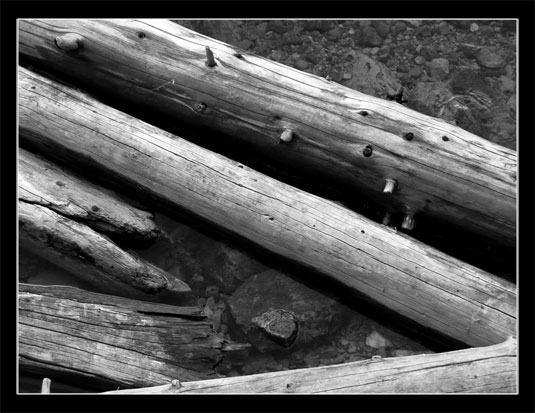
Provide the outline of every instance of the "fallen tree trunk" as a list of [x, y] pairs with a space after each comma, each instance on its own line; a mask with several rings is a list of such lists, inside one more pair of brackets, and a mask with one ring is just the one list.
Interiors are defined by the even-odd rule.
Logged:
[[434, 354], [419, 355], [384, 359], [380, 358], [343, 364], [312, 368], [190, 382], [178, 382], [147, 388], [104, 392], [106, 394], [182, 394], [193, 393], [198, 394], [219, 393], [290, 394], [375, 393], [516, 393], [517, 367], [516, 339], [511, 338], [506, 341], [492, 346]]
[[[142, 114], [154, 113], [150, 121], [163, 122], [158, 126], [220, 132], [227, 135], [227, 147], [239, 146], [281, 166], [311, 177], [318, 176], [350, 193], [364, 194], [390, 211], [410, 215], [419, 214], [463, 232], [467, 230], [512, 248], [516, 242], [516, 152], [478, 137], [446, 122], [411, 110], [400, 104], [369, 96], [306, 73], [248, 53], [194, 32], [169, 21], [153, 20], [21, 20], [19, 34], [21, 61], [42, 68], [98, 94], [109, 96]], [[385, 181], [394, 180], [393, 193], [384, 193]]]
[[133, 118], [101, 103], [78, 91], [22, 69], [19, 75], [20, 142], [60, 158], [66, 163], [76, 163], [99, 172], [122, 186], [132, 188], [141, 196], [166, 205], [185, 208], [202, 218], [286, 258], [316, 269], [352, 289], [359, 291], [407, 318], [472, 346], [495, 344], [516, 333], [516, 288], [514, 284], [448, 256], [441, 252], [361, 216], [341, 206], [282, 183], [242, 165]]
[[118, 198], [116, 194], [73, 174], [45, 159], [23, 149], [19, 148], [18, 176], [19, 200], [36, 205], [41, 205], [54, 211], [63, 216], [85, 224], [97, 231], [131, 243], [137, 242], [145, 244], [156, 240], [160, 234], [160, 230], [155, 223], [153, 214], [137, 209]]
[[198, 307], [182, 307], [152, 303], [93, 293], [71, 287], [19, 284], [19, 342], [18, 349], [20, 374], [41, 374], [53, 379], [85, 380], [87, 384], [102, 381], [123, 387], [138, 387], [156, 385], [175, 379], [184, 380], [196, 380], [216, 377], [214, 368], [222, 359], [227, 343], [213, 331]]
[[66, 270], [92, 285], [101, 292], [113, 293], [122, 296], [144, 299], [156, 297], [182, 297], [191, 290], [187, 284], [150, 263], [123, 250], [105, 236], [82, 224], [60, 215], [46, 207], [19, 200], [19, 238], [21, 246]]

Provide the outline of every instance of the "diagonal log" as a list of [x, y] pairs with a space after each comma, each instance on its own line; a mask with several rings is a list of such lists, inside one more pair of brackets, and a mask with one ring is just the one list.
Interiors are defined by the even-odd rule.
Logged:
[[63, 216], [46, 207], [19, 200], [19, 237], [21, 245], [45, 259], [61, 267], [90, 284], [99, 291], [113, 293], [118, 295], [142, 299], [148, 299], [160, 297], [171, 298], [184, 298], [191, 290], [187, 284], [161, 269], [144, 260], [125, 251], [107, 237], [80, 223]]
[[516, 332], [516, 288], [514, 284], [462, 262], [426, 245], [359, 215], [333, 202], [322, 199], [261, 174], [239, 163], [207, 150], [109, 107], [82, 93], [21, 68], [19, 78], [20, 142], [59, 158], [65, 163], [75, 163], [113, 180], [123, 188], [133, 189], [140, 197], [193, 212], [199, 217], [283, 257], [313, 268], [353, 290], [359, 291], [390, 309], [420, 324], [472, 346], [479, 346], [499, 343]]
[[[441, 224], [482, 236], [504, 246], [514, 247], [516, 242], [516, 152], [478, 137], [446, 122], [411, 110], [400, 104], [369, 96], [320, 78], [251, 54], [164, 20], [21, 20], [19, 24], [20, 62], [41, 68], [83, 87], [90, 92], [109, 98], [155, 121], [160, 127], [197, 131], [197, 138], [214, 145], [213, 131], [223, 134], [225, 144], [217, 148], [240, 148], [285, 169], [313, 178], [319, 178], [349, 193], [363, 194], [392, 212], [407, 214], [410, 222], [416, 214]], [[383, 192], [389, 178], [397, 182], [393, 193]]]
[[133, 207], [122, 200], [114, 193], [90, 182], [64, 169], [45, 159], [23, 149], [19, 148], [18, 176], [19, 200], [51, 209], [61, 215], [85, 224], [97, 231], [127, 241], [147, 244], [156, 240], [161, 231], [155, 223], [153, 214]]
[[71, 287], [19, 284], [19, 336], [18, 347], [19, 369], [22, 374], [45, 375], [54, 379], [86, 380], [86, 384], [106, 383], [128, 388], [156, 385], [175, 379], [186, 380], [202, 380], [216, 377], [214, 368], [222, 359], [230, 344], [215, 333], [200, 308], [165, 305], [93, 293]]
[[165, 385], [129, 390], [108, 391], [104, 394], [233, 394], [304, 394], [376, 393], [516, 393], [517, 369], [516, 339], [510, 338], [502, 343], [490, 346], [435, 354], [428, 354], [384, 359], [380, 358], [329, 366], [285, 371], [191, 382], [181, 382], [175, 381]]

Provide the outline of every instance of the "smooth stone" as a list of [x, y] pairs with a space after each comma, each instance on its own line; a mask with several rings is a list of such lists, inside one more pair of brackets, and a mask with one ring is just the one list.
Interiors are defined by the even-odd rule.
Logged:
[[448, 76], [449, 72], [449, 61], [444, 58], [434, 58], [429, 64], [429, 68], [430, 74], [433, 79], [440, 80], [444, 80]]
[[475, 32], [479, 30], [479, 28], [478, 24], [474, 22], [470, 26], [470, 30], [471, 32]]
[[295, 62], [294, 67], [302, 71], [307, 69], [309, 65], [307, 61], [302, 59], [300, 59]]
[[425, 58], [422, 56], [417, 56], [414, 60], [415, 63], [419, 65], [423, 64], [424, 62], [425, 64]]

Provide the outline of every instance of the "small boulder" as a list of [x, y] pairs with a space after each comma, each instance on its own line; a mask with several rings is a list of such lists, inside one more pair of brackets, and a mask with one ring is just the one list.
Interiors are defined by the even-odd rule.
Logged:
[[379, 46], [382, 44], [383, 40], [381, 36], [377, 33], [376, 29], [372, 26], [365, 26], [361, 31], [361, 41], [363, 45], [372, 47]]
[[500, 69], [505, 67], [506, 63], [502, 55], [501, 51], [494, 47], [482, 47], [481, 49], [477, 54], [476, 59], [478, 64], [483, 67], [487, 69]]
[[257, 317], [253, 318], [252, 322], [258, 326], [268, 337], [281, 344], [285, 347], [289, 347], [294, 342], [298, 332], [298, 323], [294, 314], [288, 311], [279, 309], [275, 309], [266, 312]]
[[431, 77], [435, 80], [444, 80], [448, 76], [449, 72], [449, 61], [444, 58], [434, 58], [429, 64], [429, 69]]

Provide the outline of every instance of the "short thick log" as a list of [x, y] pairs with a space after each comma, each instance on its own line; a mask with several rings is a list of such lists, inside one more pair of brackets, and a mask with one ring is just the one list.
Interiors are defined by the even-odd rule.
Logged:
[[213, 331], [210, 324], [196, 307], [181, 307], [146, 302], [93, 293], [70, 287], [19, 284], [19, 340], [18, 345], [19, 367], [21, 374], [41, 374], [54, 379], [66, 378], [90, 380], [97, 383], [102, 380], [124, 388], [151, 386], [169, 382], [175, 378], [183, 381], [215, 378], [214, 366], [222, 360], [226, 342]]
[[91, 284], [100, 291], [133, 298], [148, 299], [155, 296], [174, 296], [178, 298], [191, 291], [187, 284], [161, 269], [123, 250], [108, 238], [85, 225], [65, 217], [43, 206], [32, 204], [19, 200], [19, 238], [22, 246]]
[[105, 394], [184, 394], [191, 393], [200, 394], [219, 393], [288, 394], [379, 393], [516, 393], [517, 368], [516, 340], [511, 338], [506, 341], [492, 346], [434, 354], [428, 354], [384, 359], [380, 358], [344, 364], [311, 368], [193, 382], [176, 382], [150, 388], [105, 392]]
[[341, 206], [277, 181], [234, 161], [200, 147], [113, 109], [78, 91], [22, 69], [19, 75], [20, 142], [61, 158], [66, 163], [74, 163], [100, 169], [101, 173], [151, 199], [187, 209], [202, 218], [284, 257], [315, 269], [345, 285], [370, 297], [396, 312], [425, 326], [473, 346], [496, 344], [515, 334], [516, 314], [516, 287], [511, 283], [464, 263], [413, 239], [365, 218]]
[[[309, 177], [318, 176], [350, 193], [364, 194], [390, 211], [424, 216], [462, 232], [466, 230], [513, 248], [516, 240], [516, 152], [483, 139], [446, 122], [411, 110], [398, 103], [372, 97], [244, 51], [196, 33], [169, 21], [155, 20], [21, 20], [19, 33], [21, 61], [46, 70], [84, 87], [92, 93], [110, 96], [141, 113], [155, 113], [151, 119], [173, 125], [223, 133], [228, 137], [227, 147], [240, 147], [278, 165]], [[398, 182], [393, 193], [383, 192], [389, 178]], [[73, 47], [60, 47], [58, 39]]]
[[19, 200], [29, 203], [46, 207], [61, 215], [83, 223], [99, 232], [133, 242], [137, 241], [147, 243], [156, 240], [160, 233], [160, 229], [155, 224], [153, 214], [136, 208], [119, 199], [115, 193], [98, 186], [47, 160], [23, 149], [19, 148], [18, 178]]

